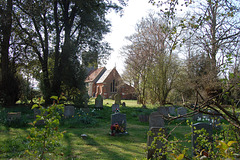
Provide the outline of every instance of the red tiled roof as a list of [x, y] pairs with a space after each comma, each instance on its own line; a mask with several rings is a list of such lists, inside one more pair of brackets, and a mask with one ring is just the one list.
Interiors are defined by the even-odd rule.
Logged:
[[101, 68], [96, 69], [90, 72], [86, 79], [85, 78], [85, 82], [91, 82], [95, 80], [101, 72], [106, 70], [106, 68], [105, 67], [101, 67]]

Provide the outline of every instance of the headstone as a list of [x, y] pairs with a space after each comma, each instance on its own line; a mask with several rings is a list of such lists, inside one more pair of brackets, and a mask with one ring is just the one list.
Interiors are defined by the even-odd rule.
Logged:
[[139, 115], [139, 121], [143, 123], [146, 122], [144, 123], [149, 122], [149, 115]]
[[122, 104], [122, 107], [126, 107], [126, 103], [124, 101]]
[[95, 100], [95, 107], [99, 109], [102, 109], [103, 107], [103, 99], [101, 95], [98, 95], [96, 99]]
[[119, 105], [117, 104], [113, 104], [112, 107], [112, 112], [119, 112], [120, 110]]
[[167, 107], [158, 107], [158, 111], [160, 114], [161, 116], [162, 114], [162, 118], [167, 117], [168, 117], [169, 112], [169, 108]]
[[194, 131], [204, 129], [207, 131], [205, 132], [209, 134], [208, 135], [207, 137], [204, 137], [210, 142], [214, 141], [212, 139], [212, 137], [213, 129], [211, 125], [207, 123], [195, 123], [197, 124], [193, 124], [192, 127], [192, 140], [193, 156], [197, 155], [196, 151], [197, 152], [199, 153], [197, 154], [201, 153], [201, 152], [204, 148], [207, 153], [208, 148], [205, 146], [203, 146], [199, 147], [198, 144], [198, 139], [197, 139], [199, 136], [199, 134]]
[[[154, 148], [153, 145], [150, 149], [150, 147], [152, 144], [154, 140], [154, 137], [157, 137], [160, 133], [160, 135], [165, 134], [166, 134], [166, 129], [163, 127], [151, 127], [150, 130], [151, 134], [149, 136], [148, 134], [147, 141], [148, 150], [147, 155], [147, 159], [151, 159], [156, 158], [157, 160], [157, 157], [162, 156], [162, 153], [155, 153], [156, 149], [160, 149], [163, 147], [163, 143], [161, 141], [157, 140], [156, 141], [154, 144]], [[164, 156], [160, 159], [162, 160], [166, 160], [166, 156]], [[156, 148], [155, 147], [156, 145]]]
[[117, 95], [116, 93], [114, 97], [115, 103], [116, 104], [121, 105], [121, 95], [117, 93]]
[[111, 117], [111, 125], [118, 124], [121, 129], [123, 129], [121, 133], [127, 133], [126, 129], [127, 127], [126, 114], [118, 113], [114, 113], [116, 114], [112, 114]]
[[194, 115], [193, 114], [192, 120], [195, 121], [201, 121], [203, 118], [203, 114], [202, 113], [198, 113]]
[[[177, 115], [179, 116], [187, 114], [187, 109], [183, 107], [179, 107], [177, 110]], [[182, 117], [177, 119], [182, 120], [187, 119], [184, 117]]]
[[[36, 121], [36, 117], [37, 115], [41, 115], [41, 113], [40, 109], [36, 108], [33, 109], [34, 113], [34, 118]], [[35, 125], [44, 125], [45, 124], [44, 120], [38, 120]], [[47, 115], [47, 111], [44, 115], [45, 117]]]
[[154, 127], [164, 127], [165, 124], [163, 119], [161, 115], [160, 116], [159, 112], [152, 112], [149, 117], [149, 128]]
[[218, 113], [215, 111], [211, 110], [210, 112], [214, 114], [215, 115], [209, 115], [210, 123], [214, 129], [221, 129], [221, 125], [220, 124], [221, 120], [221, 116], [217, 115]]
[[7, 121], [10, 122], [18, 120], [22, 119], [21, 118], [21, 112], [11, 112], [7, 113]]
[[169, 114], [173, 116], [177, 116], [176, 115], [175, 107], [171, 106], [172, 107], [169, 107], [168, 111], [169, 109]]
[[64, 117], [68, 118], [74, 116], [75, 112], [75, 110], [74, 106], [64, 106]]

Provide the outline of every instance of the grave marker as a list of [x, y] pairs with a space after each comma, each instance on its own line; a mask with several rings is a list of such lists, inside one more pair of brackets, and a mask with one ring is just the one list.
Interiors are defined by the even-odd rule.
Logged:
[[177, 116], [176, 115], [175, 107], [173, 106], [169, 107], [168, 111], [169, 109], [169, 114], [173, 116]]
[[196, 151], [197, 153], [198, 151], [198, 155], [204, 148], [207, 153], [208, 148], [205, 146], [198, 146], [198, 140], [199, 134], [194, 131], [198, 130], [205, 129], [207, 134], [208, 134], [207, 138], [205, 135], [205, 138], [210, 142], [214, 141], [213, 140], [212, 137], [213, 129], [211, 125], [207, 123], [197, 123], [192, 125], [192, 140], [193, 156], [196, 156], [197, 155]]
[[112, 112], [119, 112], [120, 110], [119, 105], [117, 104], [113, 104], [112, 107]]
[[[165, 134], [166, 134], [166, 129], [163, 127], [151, 127], [150, 130], [151, 134], [149, 136], [148, 134], [147, 141], [147, 146], [150, 147], [152, 144], [154, 140], [154, 137], [157, 137], [160, 132], [160, 135]], [[156, 149], [162, 149], [161, 148], [163, 147], [163, 143], [161, 141], [157, 140], [154, 144], [156, 145], [156, 148], [154, 146], [154, 149], [152, 148], [148, 148], [147, 156], [147, 160], [148, 159], [156, 158], [157, 160], [157, 157], [162, 156], [162, 153], [155, 153]], [[162, 160], [166, 160], [166, 156], [164, 156], [160, 159]]]
[[99, 109], [102, 109], [103, 107], [103, 99], [101, 95], [98, 95], [96, 99], [95, 100], [95, 107]]
[[115, 103], [116, 104], [121, 105], [121, 95], [117, 93], [117, 95], [116, 93], [114, 97]]
[[[179, 107], [177, 110], [177, 115], [179, 116], [187, 114], [187, 109], [183, 107]], [[182, 118], [178, 118], [178, 120], [183, 120], [187, 119], [184, 117], [180, 117]]]
[[160, 112], [152, 112], [149, 117], [149, 128], [154, 127], [164, 127], [165, 124], [163, 118], [161, 117], [163, 116], [158, 113]]
[[74, 106], [64, 106], [64, 117], [68, 118], [74, 116], [75, 112], [75, 110]]
[[118, 113], [114, 113], [116, 114], [112, 114], [111, 117], [111, 126], [115, 125], [116, 123], [119, 127], [119, 132], [114, 133], [117, 134], [127, 134], [127, 130], [126, 132], [127, 127], [126, 114]]

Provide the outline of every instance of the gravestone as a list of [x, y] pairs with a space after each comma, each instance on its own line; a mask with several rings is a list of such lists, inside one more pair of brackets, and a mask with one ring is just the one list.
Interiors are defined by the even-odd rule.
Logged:
[[73, 106], [64, 106], [64, 117], [67, 118], [74, 116], [75, 112], [75, 107]]
[[122, 104], [122, 107], [126, 107], [126, 103], [124, 101]]
[[[156, 141], [154, 144], [156, 145], [156, 148], [155, 147], [153, 148], [149, 148], [152, 144], [154, 140], [154, 137], [157, 137], [160, 133], [160, 135], [165, 134], [166, 134], [166, 129], [163, 127], [151, 127], [150, 130], [151, 134], [149, 136], [148, 134], [147, 141], [148, 150], [147, 153], [147, 159], [157, 158], [156, 159], [158, 158], [156, 157], [162, 156], [162, 153], [153, 153], [157, 150], [156, 149], [161, 149], [163, 147], [163, 143], [161, 141], [157, 140]], [[160, 159], [162, 160], [166, 160], [166, 156], [164, 156]]]
[[21, 112], [8, 112], [7, 115], [7, 121], [9, 122], [16, 121], [21, 119]]
[[158, 111], [160, 114], [161, 116], [162, 114], [162, 119], [164, 117], [168, 117], [169, 112], [169, 108], [167, 107], [158, 107]]
[[165, 124], [163, 118], [161, 117], [163, 116], [158, 113], [160, 112], [152, 112], [149, 117], [149, 128], [154, 127], [164, 127]]
[[209, 142], [212, 142], [213, 141], [212, 137], [213, 129], [211, 125], [207, 123], [195, 123], [197, 124], [193, 124], [192, 127], [192, 142], [193, 156], [196, 156], [197, 155], [196, 151], [197, 153], [198, 151], [198, 155], [204, 148], [207, 153], [208, 148], [205, 146], [200, 147], [198, 146], [198, 142], [197, 138], [199, 137], [199, 134], [198, 134], [193, 131], [204, 129], [207, 131], [205, 132], [209, 134], [207, 135], [209, 136], [205, 137]]
[[127, 127], [126, 114], [118, 113], [114, 113], [116, 114], [112, 114], [111, 117], [111, 125], [113, 125], [117, 123], [122, 129], [123, 127], [123, 132], [122, 133], [126, 134], [127, 133], [126, 129]]
[[210, 123], [214, 129], [221, 129], [220, 120], [221, 122], [221, 116], [217, 115], [218, 113], [215, 111], [213, 110], [209, 111], [215, 115], [209, 115]]
[[101, 95], [98, 95], [96, 99], [95, 100], [95, 108], [100, 109], [104, 108], [103, 107], [103, 99]]
[[[33, 109], [34, 113], [34, 120], [36, 120], [36, 116], [38, 115], [41, 115], [41, 113], [40, 109], [36, 108]], [[38, 120], [35, 125], [44, 125], [45, 124], [44, 120]], [[47, 112], [44, 114], [45, 117], [48, 113]]]
[[192, 120], [195, 121], [201, 121], [203, 118], [203, 114], [202, 113], [198, 113], [194, 115], [193, 114]]
[[116, 93], [114, 97], [115, 103], [116, 104], [121, 105], [121, 95], [117, 93], [117, 95]]
[[175, 107], [172, 106], [168, 108], [169, 112], [170, 115], [175, 116], [176, 116], [176, 114]]
[[112, 112], [119, 112], [120, 111], [119, 104], [113, 104], [112, 107]]
[[[177, 115], [179, 116], [187, 114], [187, 109], [183, 107], [179, 107], [177, 110]], [[180, 117], [182, 118], [178, 118], [178, 120], [183, 120], [187, 119], [184, 117]]]
[[149, 122], [149, 115], [139, 115], [139, 121], [143, 123], [145, 122]]

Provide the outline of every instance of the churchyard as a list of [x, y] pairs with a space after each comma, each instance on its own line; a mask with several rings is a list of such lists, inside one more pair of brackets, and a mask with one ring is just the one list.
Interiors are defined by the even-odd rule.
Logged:
[[[224, 125], [217, 125], [220, 121], [227, 124], [223, 119], [213, 120], [206, 115], [196, 115], [193, 117], [187, 118], [181, 117], [180, 120], [174, 120], [170, 122], [164, 120], [164, 116], [173, 115], [182, 115], [187, 113], [186, 109], [179, 106], [170, 106], [160, 107], [152, 105], [147, 105], [147, 108], [143, 108], [134, 100], [122, 100], [125, 104], [125, 106], [117, 104], [114, 105], [114, 100], [107, 99], [103, 100], [99, 97], [98, 98], [100, 102], [95, 102], [98, 100], [91, 99], [87, 108], [76, 108], [70, 105], [64, 107], [65, 111], [62, 115], [60, 122], [60, 131], [64, 131], [64, 137], [55, 145], [56, 151], [45, 154], [45, 156], [50, 159], [102, 159], [106, 160], [110, 159], [125, 160], [150, 158], [156, 155], [160, 155], [154, 153], [155, 149], [149, 149], [147, 152], [147, 146], [151, 146], [152, 142], [158, 133], [172, 133], [168, 140], [173, 140], [175, 137], [181, 140], [184, 139], [185, 134], [193, 132], [189, 126], [186, 120], [193, 123], [197, 129], [206, 128], [207, 132], [212, 132], [213, 131], [212, 127], [219, 127], [219, 130], [223, 129]], [[0, 159], [32, 159], [33, 155], [29, 155], [27, 151], [32, 151], [28, 137], [32, 123], [38, 112], [31, 110], [31, 106], [17, 106], [12, 108], [1, 108], [1, 120], [0, 133], [1, 137], [0, 142]], [[196, 145], [196, 133], [193, 138], [189, 137], [180, 144], [187, 146], [189, 155], [194, 154], [191, 147]], [[171, 131], [180, 121], [183, 122], [173, 131]], [[161, 142], [156, 142], [158, 149], [162, 147]], [[156, 135], [149, 135], [147, 131], [151, 131]]]

